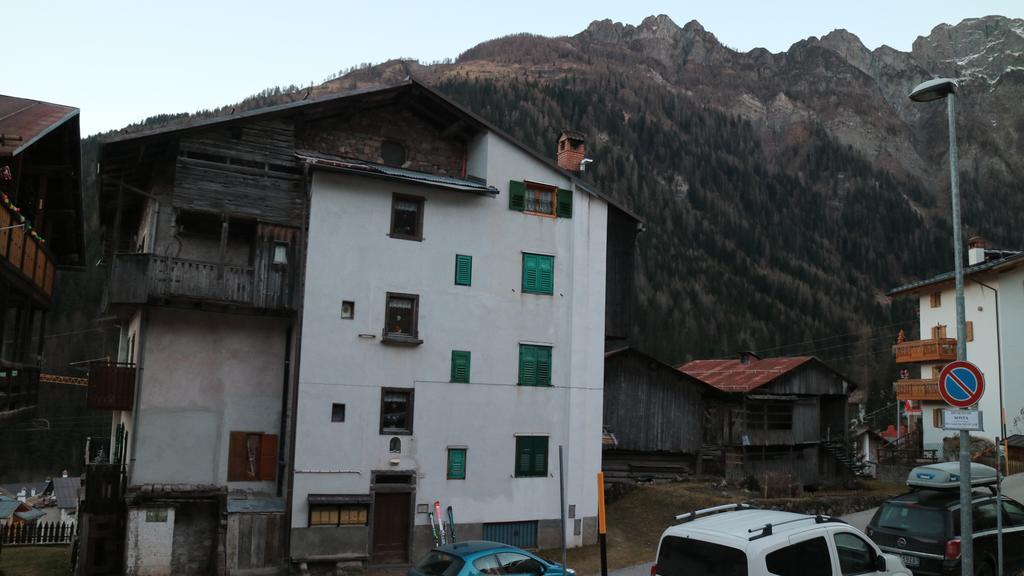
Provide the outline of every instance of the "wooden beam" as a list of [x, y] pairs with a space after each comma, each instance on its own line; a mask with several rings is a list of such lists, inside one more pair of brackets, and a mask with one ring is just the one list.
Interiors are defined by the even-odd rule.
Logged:
[[118, 198], [119, 205], [120, 204], [121, 194], [121, 188], [123, 188], [149, 198], [155, 198], [154, 195], [146, 191], [109, 176], [104, 175], [102, 178], [103, 182], [109, 182], [118, 186], [119, 187]]

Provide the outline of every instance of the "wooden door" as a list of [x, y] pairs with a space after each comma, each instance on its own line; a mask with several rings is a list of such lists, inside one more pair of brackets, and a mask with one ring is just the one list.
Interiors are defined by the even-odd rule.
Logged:
[[377, 492], [375, 496], [374, 503], [372, 559], [374, 563], [381, 564], [404, 563], [408, 562], [408, 556], [410, 525], [410, 493], [383, 493]]

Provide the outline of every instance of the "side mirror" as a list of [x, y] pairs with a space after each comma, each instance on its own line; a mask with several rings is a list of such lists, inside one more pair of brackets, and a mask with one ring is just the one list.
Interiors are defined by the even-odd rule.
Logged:
[[875, 557], [875, 572], [886, 572], [887, 570], [886, 560], [884, 556], [880, 555]]

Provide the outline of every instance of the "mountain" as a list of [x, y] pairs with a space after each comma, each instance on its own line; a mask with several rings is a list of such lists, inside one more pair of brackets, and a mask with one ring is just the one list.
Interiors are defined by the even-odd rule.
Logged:
[[766, 354], [817, 354], [872, 390], [875, 405], [891, 398], [891, 346], [900, 327], [916, 334], [913, 303], [888, 301], [887, 288], [951, 268], [948, 198], [947, 129], [943, 103], [914, 104], [906, 96], [917, 83], [937, 75], [960, 77], [958, 126], [965, 234], [982, 233], [995, 247], [1022, 248], [1017, 224], [1024, 205], [1019, 183], [1024, 180], [1024, 21], [992, 16], [939, 25], [904, 53], [884, 45], [872, 51], [845, 29], [799, 41], [784, 52], [732, 50], [694, 20], [681, 27], [665, 15], [648, 17], [635, 26], [602, 19], [570, 38], [518, 34], [478, 44], [451, 62], [429, 65], [403, 59], [357, 69], [308, 90], [268, 90], [228, 109], [241, 109], [416, 77], [486, 118], [526, 144], [553, 157], [557, 131], [568, 126], [588, 135], [589, 179], [630, 206], [646, 220], [639, 239], [634, 342], [670, 363], [753, 350]]

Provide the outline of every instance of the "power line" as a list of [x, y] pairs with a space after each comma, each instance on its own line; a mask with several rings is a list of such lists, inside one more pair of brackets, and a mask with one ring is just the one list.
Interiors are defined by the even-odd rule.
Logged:
[[895, 322], [888, 324], [864, 330], [828, 336], [820, 338], [766, 348], [758, 349], [754, 351], [760, 353], [762, 352], [767, 353], [786, 348], [795, 347], [803, 345], [807, 345], [848, 336], [870, 333], [904, 324], [916, 322], [916, 319], [909, 319]]

